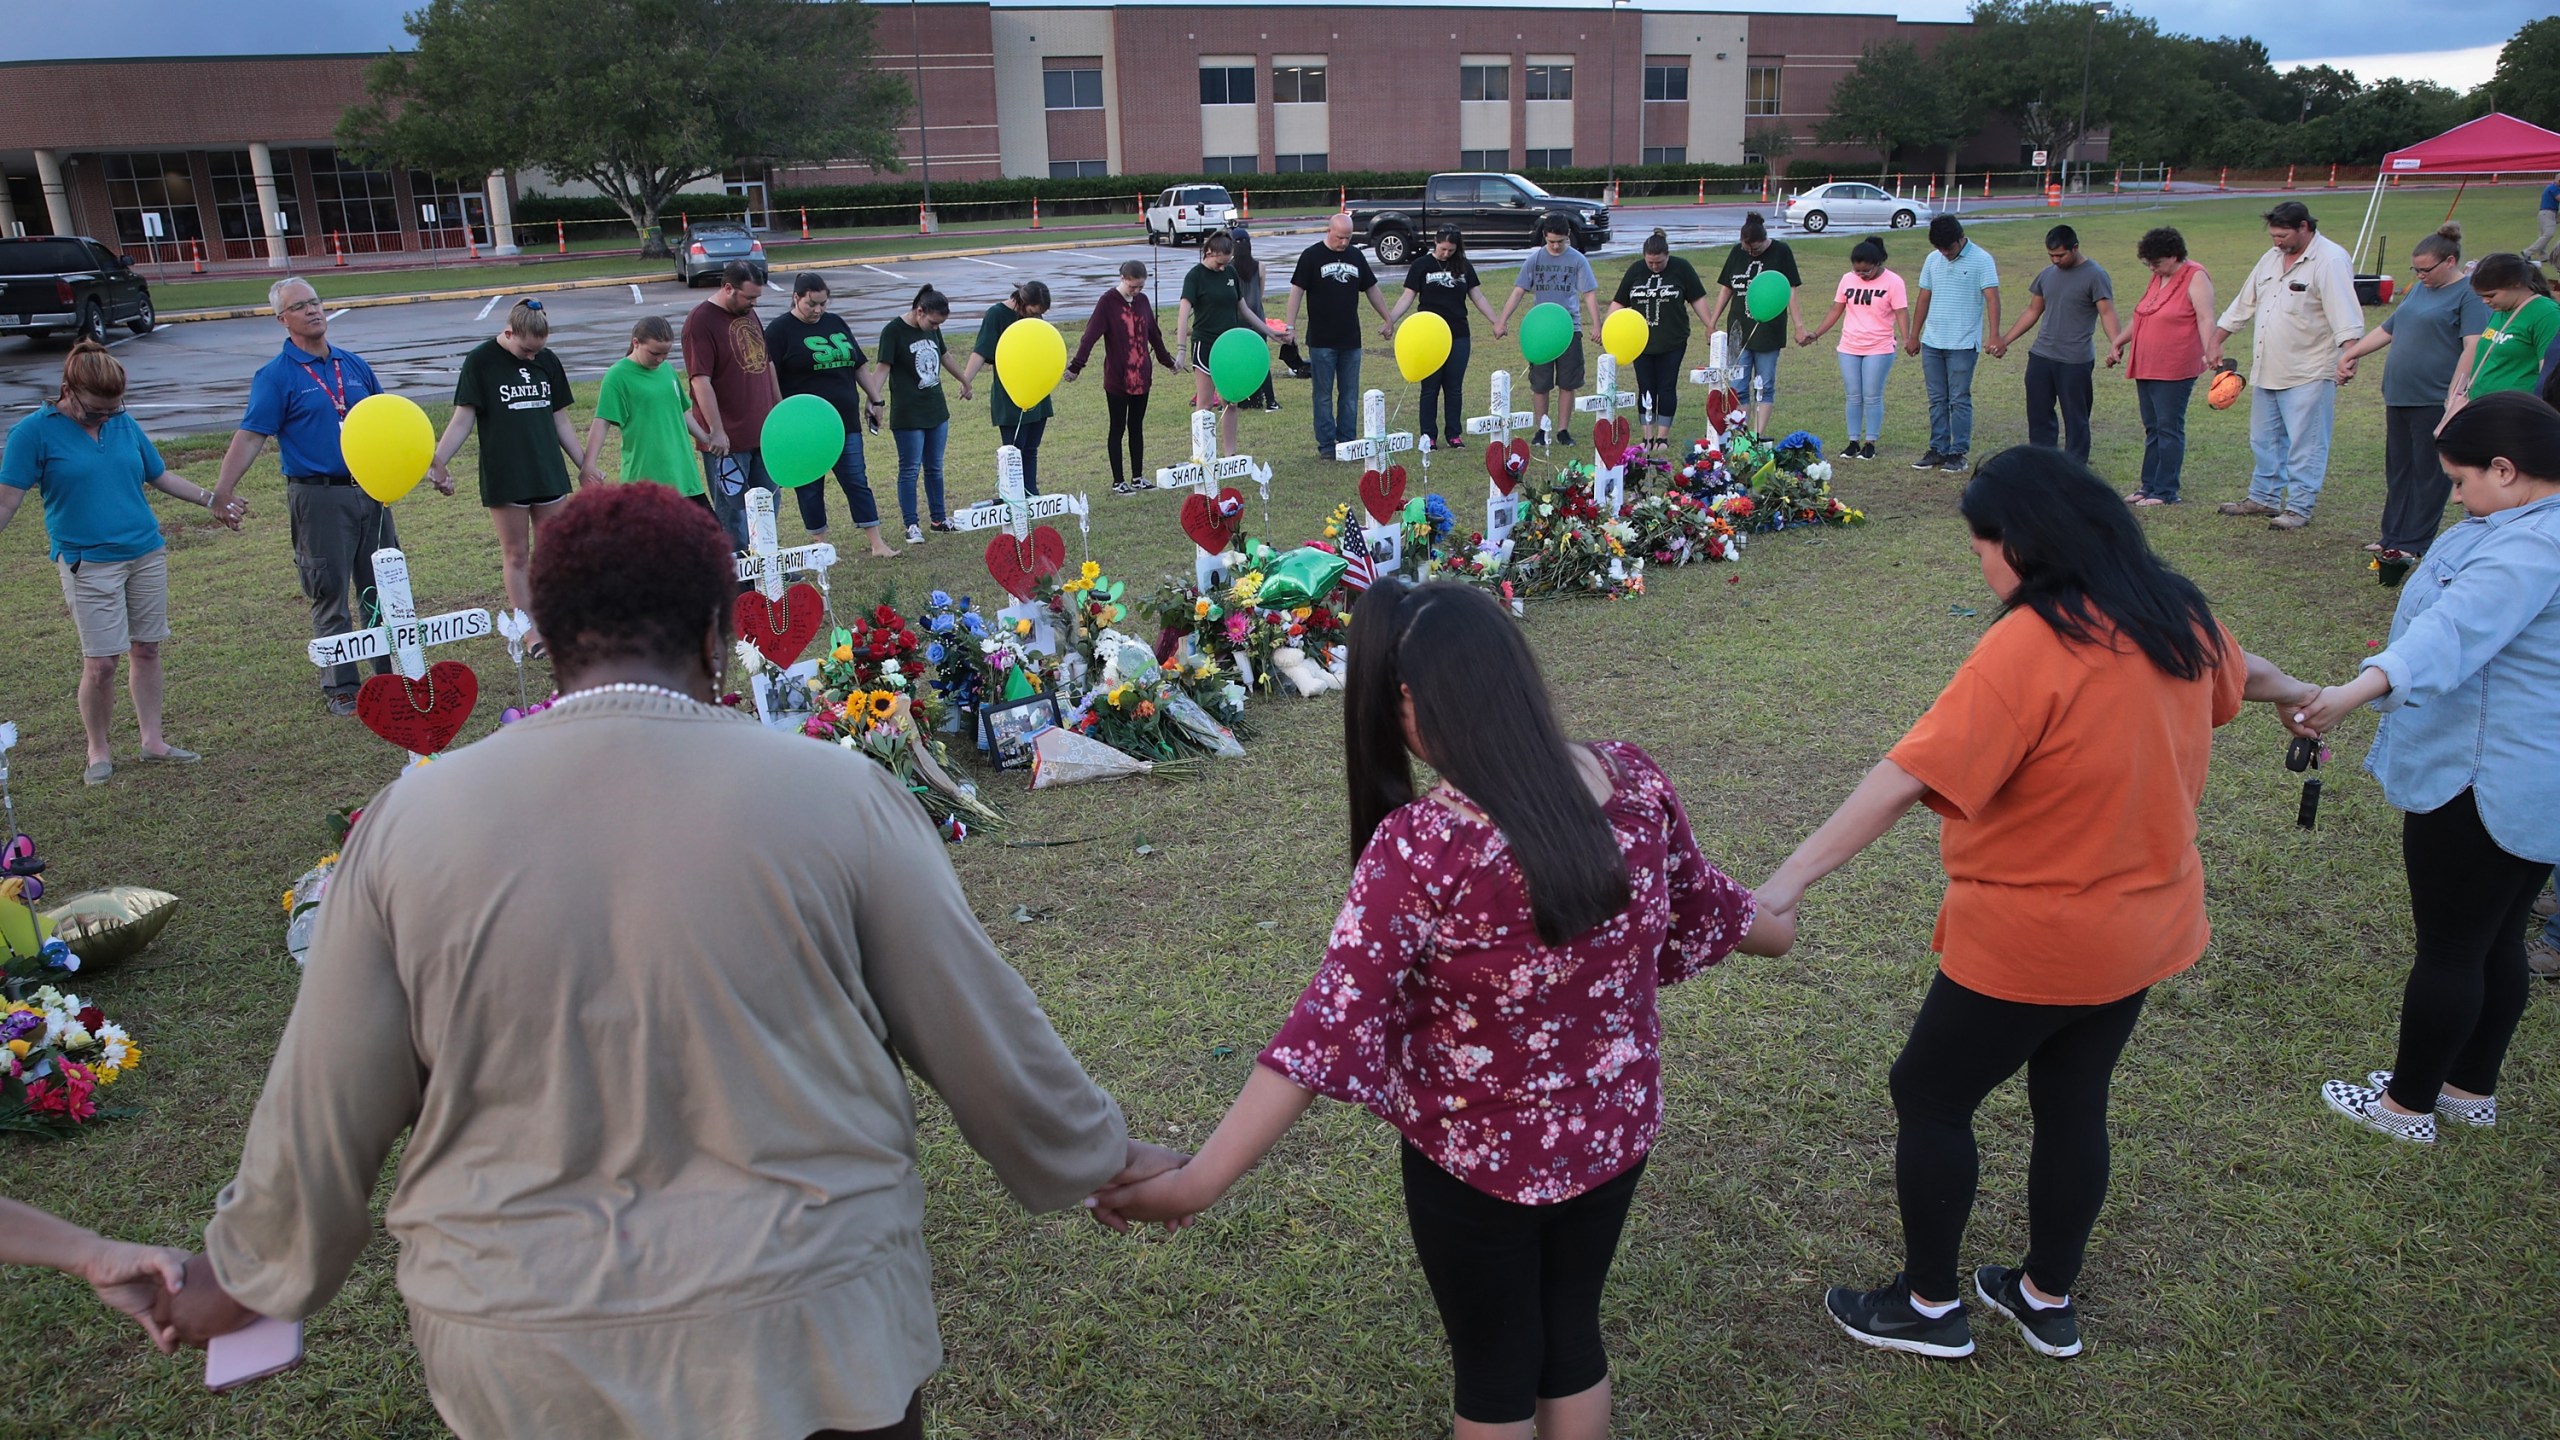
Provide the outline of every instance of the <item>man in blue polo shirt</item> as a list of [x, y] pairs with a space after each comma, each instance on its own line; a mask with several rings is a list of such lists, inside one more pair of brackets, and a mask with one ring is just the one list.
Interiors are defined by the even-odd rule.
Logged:
[[1931, 443], [1911, 468], [1964, 474], [1973, 426], [1972, 379], [1980, 353], [2003, 357], [2006, 347], [2001, 341], [1997, 264], [1989, 252], [1968, 239], [1960, 222], [1951, 214], [1933, 218], [1927, 235], [1931, 249], [1922, 264], [1915, 290], [1906, 353], [1921, 358], [1930, 415]]
[[[348, 473], [340, 448], [340, 428], [350, 407], [384, 389], [363, 359], [327, 342], [328, 315], [310, 282], [289, 277], [270, 287], [269, 304], [288, 335], [280, 354], [255, 373], [245, 414], [220, 467], [215, 492], [217, 506], [229, 502], [241, 478], [271, 437], [279, 442], [297, 570], [311, 609], [312, 636], [321, 639], [358, 629], [357, 600], [374, 586], [372, 554], [399, 544], [388, 509], [365, 493]], [[354, 664], [324, 670], [321, 682], [331, 714], [352, 715], [361, 678]], [[388, 661], [376, 660], [374, 673], [388, 673]]]

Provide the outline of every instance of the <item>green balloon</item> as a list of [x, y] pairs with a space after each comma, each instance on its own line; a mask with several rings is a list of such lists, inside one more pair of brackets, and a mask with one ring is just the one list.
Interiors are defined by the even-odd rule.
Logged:
[[1267, 571], [1255, 602], [1261, 608], [1279, 610], [1320, 603], [1334, 588], [1349, 564], [1342, 556], [1310, 547], [1303, 547], [1283, 555]]
[[1745, 292], [1745, 309], [1751, 320], [1763, 322], [1775, 320], [1786, 311], [1792, 288], [1783, 275], [1774, 271], [1765, 270], [1749, 283]]
[[778, 486], [794, 489], [819, 479], [842, 458], [848, 431], [834, 405], [815, 393], [787, 397], [770, 411], [759, 436], [760, 449], [765, 468]]
[[1415, 497], [1408, 500], [1402, 510], [1401, 519], [1404, 524], [1427, 524], [1428, 515], [1426, 498]]
[[1522, 319], [1519, 332], [1524, 358], [1532, 364], [1545, 364], [1554, 361], [1572, 345], [1574, 330], [1572, 314], [1563, 306], [1552, 301], [1535, 305]]
[[1240, 404], [1257, 392], [1270, 373], [1270, 355], [1263, 337], [1240, 325], [1221, 334], [1211, 347], [1209, 366], [1213, 387], [1221, 398], [1231, 404]]

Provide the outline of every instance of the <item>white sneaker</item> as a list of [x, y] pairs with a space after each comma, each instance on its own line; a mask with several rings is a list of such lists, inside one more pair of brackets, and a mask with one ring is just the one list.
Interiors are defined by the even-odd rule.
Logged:
[[[2434, 1112], [2438, 1118], [2480, 1128], [2493, 1127], [2496, 1123], [2496, 1103], [2494, 1095], [2472, 1099], [2459, 1098], [2440, 1091], [2435, 1103]], [[2375, 1070], [2366, 1076], [2369, 1087], [2377, 1091], [2386, 1090], [2392, 1077], [2390, 1070]]]
[[2329, 1108], [2367, 1128], [2408, 1143], [2431, 1145], [2436, 1141], [2436, 1127], [2433, 1115], [2405, 1116], [2388, 1110], [2383, 1104], [2383, 1091], [2330, 1079], [2322, 1085], [2322, 1098]]
[[920, 526], [911, 524], [906, 527], [905, 536], [907, 544], [918, 545], [924, 543], [925, 536]]

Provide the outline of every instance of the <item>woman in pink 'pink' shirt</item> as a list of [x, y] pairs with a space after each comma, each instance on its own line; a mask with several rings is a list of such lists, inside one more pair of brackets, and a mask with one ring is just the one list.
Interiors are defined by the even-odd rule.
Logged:
[[1839, 280], [1831, 310], [1818, 328], [1799, 336], [1799, 345], [1810, 345], [1837, 324], [1843, 325], [1837, 351], [1846, 397], [1846, 433], [1837, 457], [1874, 460], [1882, 421], [1884, 387], [1904, 338], [1909, 306], [1905, 281], [1885, 267], [1888, 252], [1880, 241], [1870, 238], [1859, 241], [1851, 252], [1851, 271]]

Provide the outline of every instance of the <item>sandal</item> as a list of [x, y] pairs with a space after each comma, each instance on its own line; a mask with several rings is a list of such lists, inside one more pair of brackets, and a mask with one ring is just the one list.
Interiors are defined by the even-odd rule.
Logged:
[[2142, 495], [2129, 501], [2134, 507], [2143, 508], [2162, 507], [2174, 503], [2164, 498], [2148, 495]]

